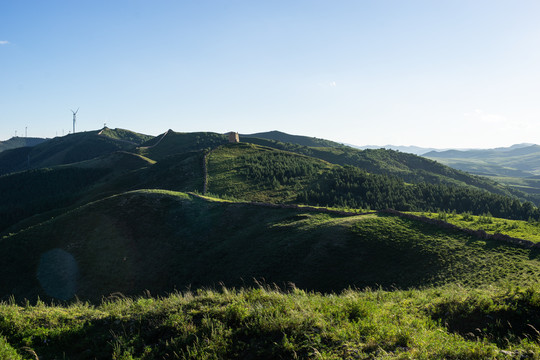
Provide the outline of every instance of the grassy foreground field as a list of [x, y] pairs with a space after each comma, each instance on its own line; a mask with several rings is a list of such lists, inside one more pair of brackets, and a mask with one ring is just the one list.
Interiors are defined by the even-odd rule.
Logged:
[[40, 302], [35, 305], [0, 304], [0, 359], [9, 359], [123, 359], [337, 359], [504, 359], [508, 358], [539, 359], [540, 291], [539, 287], [515, 287], [468, 290], [457, 286], [450, 287], [388, 292], [380, 290], [346, 291], [339, 294], [308, 293], [293, 287], [286, 293], [267, 287], [237, 290], [224, 288], [219, 291], [201, 290], [157, 298], [147, 297], [110, 299], [97, 306], [79, 302], [64, 306], [49, 306]]

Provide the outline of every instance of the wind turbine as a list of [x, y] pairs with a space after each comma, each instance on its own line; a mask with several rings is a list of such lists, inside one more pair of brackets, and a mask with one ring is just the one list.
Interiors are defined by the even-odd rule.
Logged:
[[78, 107], [76, 111], [71, 110], [73, 114], [73, 133], [75, 133], [75, 127], [76, 119], [76, 115], [79, 110], [79, 109]]

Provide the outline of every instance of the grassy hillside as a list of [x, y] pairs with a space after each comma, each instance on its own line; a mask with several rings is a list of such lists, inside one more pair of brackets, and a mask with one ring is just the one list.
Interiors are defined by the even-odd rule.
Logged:
[[[424, 184], [408, 184], [398, 178], [382, 174], [371, 174], [354, 167], [343, 167], [315, 158], [291, 152], [246, 143], [217, 145], [225, 141], [224, 135], [199, 133], [191, 134], [169, 132], [157, 139], [156, 144], [136, 148], [125, 140], [117, 140], [95, 134], [83, 134], [81, 142], [63, 144], [81, 151], [86, 143], [96, 142], [96, 151], [104, 151], [105, 155], [67, 165], [0, 177], [0, 189], [10, 193], [0, 205], [0, 231], [20, 229], [58, 214], [66, 208], [130, 190], [153, 188], [177, 191], [204, 191], [206, 163], [207, 175], [206, 180], [208, 192], [224, 197], [275, 203], [300, 203], [316, 205], [358, 208], [436, 211], [445, 210], [468, 211], [478, 215], [489, 212], [496, 216], [518, 219], [538, 218], [538, 212], [535, 208], [507, 197], [492, 194], [470, 187]], [[109, 140], [113, 145], [126, 146], [153, 158], [124, 151], [108, 153]], [[49, 146], [44, 149], [55, 157], [60, 154], [61, 144], [57, 144], [58, 149]], [[42, 157], [51, 160], [44, 153], [40, 153]]]
[[519, 219], [538, 218], [538, 210], [528, 203], [522, 204], [518, 200], [484, 191], [472, 187], [426, 184], [408, 184], [399, 178], [381, 174], [371, 174], [351, 166], [342, 167], [314, 158], [251, 144], [226, 144], [213, 150], [207, 157], [208, 191], [218, 195], [253, 201], [278, 202], [292, 202], [316, 205], [358, 208], [413, 210], [433, 211], [437, 209], [446, 209], [462, 212], [468, 211], [479, 215], [490, 212], [497, 216]]
[[107, 170], [103, 169], [99, 171], [95, 169], [77, 169], [69, 168], [53, 170], [47, 168], [0, 177], [0, 190], [2, 194], [2, 200], [0, 204], [0, 232], [4, 230], [27, 217], [53, 210], [62, 208], [74, 202], [87, 189], [108, 174]]
[[495, 242], [486, 242], [461, 233], [398, 217], [378, 215], [345, 216], [298, 209], [287, 209], [200, 199], [181, 193], [143, 190], [112, 197], [87, 205], [15, 234], [0, 239], [0, 261], [4, 265], [0, 282], [0, 291], [7, 299], [12, 293], [15, 298], [70, 299], [76, 294], [81, 299], [100, 299], [102, 295], [118, 292], [128, 295], [140, 294], [147, 289], [156, 294], [189, 287], [197, 288], [224, 283], [230, 286], [241, 286], [257, 278], [282, 285], [293, 282], [301, 288], [322, 291], [339, 291], [350, 286], [365, 287], [404, 288], [459, 283], [472, 286], [505, 282], [522, 283], [535, 282], [540, 273], [538, 250], [514, 247]]
[[63, 212], [67, 208], [76, 204], [82, 205], [91, 200], [122, 191], [129, 190], [117, 185], [112, 185], [117, 178], [130, 177], [131, 171], [150, 166], [152, 161], [128, 152], [118, 152], [73, 164], [32, 170], [0, 176], [0, 191], [3, 195], [0, 204], [0, 233], [9, 229], [19, 222], [24, 221], [17, 226], [20, 229]]
[[187, 359], [466, 359], [538, 359], [540, 352], [537, 329], [540, 325], [540, 293], [538, 287], [468, 290], [458, 287], [387, 292], [379, 290], [355, 291], [348, 290], [338, 295], [324, 295], [292, 289], [285, 294], [269, 287], [247, 290], [223, 289], [219, 291], [205, 290], [181, 293], [159, 298], [146, 297], [109, 300], [96, 307], [80, 302], [67, 306], [47, 306], [43, 304], [19, 306], [5, 303], [0, 305], [0, 357], [4, 359], [152, 359], [182, 358]]
[[[204, 153], [201, 151], [193, 151], [169, 156], [150, 167], [128, 174], [119, 180], [125, 184], [119, 188], [134, 189], [146, 189], [151, 188], [172, 190], [175, 191], [195, 191], [202, 192], [204, 179], [203, 168], [203, 161]], [[118, 185], [114, 184], [115, 188]]]
[[495, 193], [511, 196], [513, 195], [507, 188], [493, 181], [445, 166], [435, 161], [411, 154], [385, 149], [371, 149], [361, 150], [348, 147], [333, 148], [313, 147], [262, 139], [252, 138], [242, 138], [243, 141], [297, 153], [321, 159], [334, 164], [345, 165], [352, 165], [370, 173], [395, 176], [407, 182], [414, 183], [446, 184], [448, 185], [469, 186]]
[[[411, 154], [386, 149], [370, 150], [360, 150], [326, 140], [286, 134], [274, 131], [272, 132], [241, 136], [241, 142], [251, 143], [308, 156], [334, 164], [355, 166], [370, 173], [388, 176], [395, 176], [406, 182], [418, 184], [423, 183], [438, 185], [467, 186], [506, 196], [515, 197], [540, 204], [540, 200], [516, 188], [512, 189], [486, 178], [472, 175], [449, 167], [428, 159]], [[210, 150], [227, 143], [226, 135], [211, 133], [176, 133], [170, 130], [168, 132], [147, 142], [139, 149], [139, 153], [155, 160], [159, 160], [171, 155], [189, 151], [204, 150]], [[288, 142], [282, 142], [277, 139]]]
[[[397, 177], [406, 182], [418, 184], [425, 183], [437, 185], [466, 186], [494, 193], [540, 204], [539, 198], [523, 192], [516, 188], [510, 188], [483, 177], [475, 176], [449, 167], [428, 159], [414, 155], [386, 149], [370, 150], [359, 150], [326, 140], [290, 135], [278, 132], [268, 132], [270, 133], [253, 134], [261, 137], [242, 136], [241, 141], [307, 156], [333, 164], [354, 166], [370, 173]], [[159, 160], [171, 155], [188, 151], [205, 150], [210, 150], [227, 143], [226, 135], [211, 133], [176, 133], [170, 130], [164, 134], [146, 143], [139, 149], [139, 153], [155, 160]], [[274, 140], [274, 138], [290, 141], [286, 143]], [[313, 147], [302, 145], [308, 143]]]
[[[74, 134], [60, 138], [53, 139], [33, 148], [22, 148], [0, 153], [0, 174], [29, 169], [79, 162], [121, 150], [133, 151], [157, 162], [169, 156], [185, 153], [191, 151], [210, 150], [227, 143], [226, 135], [211, 133], [177, 133], [170, 130], [164, 134], [154, 138], [126, 130], [105, 128], [100, 131]], [[333, 164], [354, 166], [370, 173], [398, 177], [406, 182], [454, 185], [458, 186], [465, 185], [508, 196], [525, 194], [513, 192], [495, 182], [463, 173], [429, 160], [414, 155], [388, 150], [359, 150], [344, 146], [322, 147], [320, 145], [333, 145], [322, 140], [312, 144], [320, 146], [318, 147], [308, 147], [292, 143], [284, 143], [258, 138], [242, 138], [242, 140], [323, 160]], [[280, 133], [288, 140], [304, 143], [301, 137]], [[141, 146], [135, 150], [135, 145]]]
[[438, 219], [458, 226], [462, 228], [466, 228], [476, 230], [483, 230], [491, 234], [497, 233], [507, 235], [511, 237], [523, 239], [535, 242], [540, 242], [540, 222], [530, 219], [529, 221], [519, 220], [512, 220], [494, 217], [490, 215], [477, 216], [467, 213], [463, 214], [449, 213], [416, 213], [414, 214], [434, 219]]
[[273, 202], [298, 202], [298, 195], [302, 192], [326, 170], [332, 169], [334, 166], [321, 160], [291, 153], [245, 143], [239, 144], [230, 144], [214, 149], [207, 157], [208, 181], [208, 191], [211, 193], [254, 201]]

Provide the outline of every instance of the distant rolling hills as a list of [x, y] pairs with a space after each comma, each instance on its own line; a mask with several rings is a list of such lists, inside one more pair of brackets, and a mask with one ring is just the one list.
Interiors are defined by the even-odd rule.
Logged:
[[363, 145], [365, 146], [349, 145], [352, 147], [357, 148], [362, 150], [371, 149], [388, 149], [402, 152], [411, 153], [417, 155], [422, 156], [426, 153], [439, 150], [435, 148], [428, 148], [411, 145], [412, 146], [398, 146], [388, 144], [390, 145], [377, 146], [379, 145]]
[[540, 198], [540, 146], [533, 144], [518, 144], [510, 147], [490, 149], [434, 151], [424, 154], [424, 156], [454, 168], [463, 170], [473, 174], [478, 174], [507, 185], [531, 195], [538, 199]]
[[423, 155], [429, 158], [435, 159], [450, 166], [481, 175], [496, 176], [508, 176], [527, 177], [540, 175], [540, 145], [533, 145], [519, 146], [505, 148], [470, 150], [458, 150], [436, 151], [429, 152]]

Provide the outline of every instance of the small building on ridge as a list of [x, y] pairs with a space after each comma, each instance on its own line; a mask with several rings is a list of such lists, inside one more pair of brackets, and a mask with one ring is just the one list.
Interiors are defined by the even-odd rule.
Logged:
[[229, 131], [228, 136], [229, 143], [239, 143], [239, 134], [236, 132], [230, 132]]

